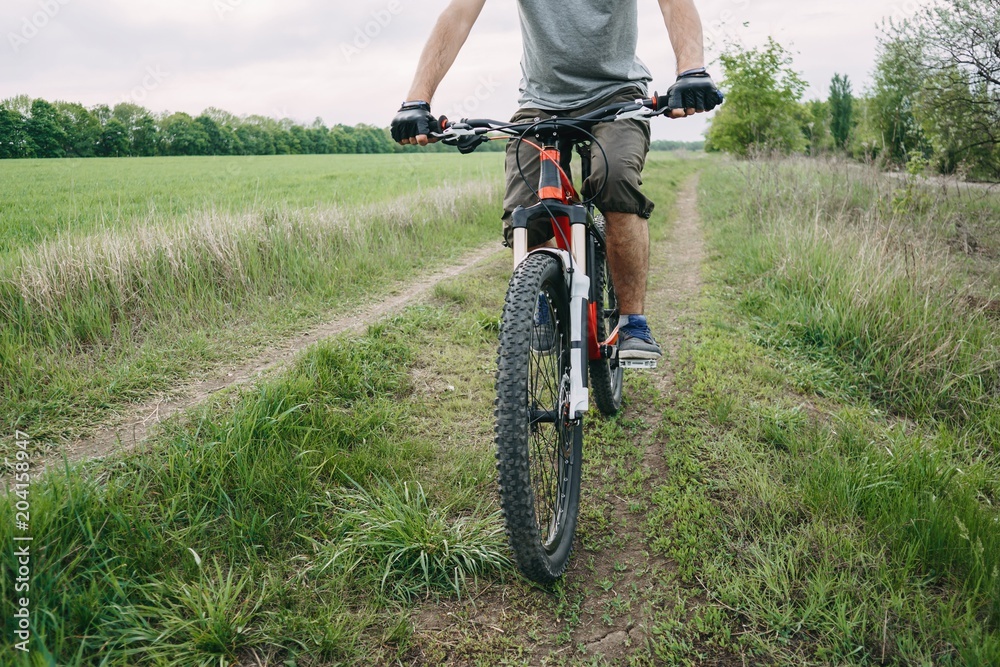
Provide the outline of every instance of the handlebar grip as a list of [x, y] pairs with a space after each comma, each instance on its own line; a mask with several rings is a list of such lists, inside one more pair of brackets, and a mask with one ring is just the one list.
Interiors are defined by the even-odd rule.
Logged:
[[653, 97], [649, 100], [650, 104], [648, 106], [655, 111], [661, 111], [669, 108], [667, 105], [668, 96], [660, 96], [658, 92], [654, 92]]

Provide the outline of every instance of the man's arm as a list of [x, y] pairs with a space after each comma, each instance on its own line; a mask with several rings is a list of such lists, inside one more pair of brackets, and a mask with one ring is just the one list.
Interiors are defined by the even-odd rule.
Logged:
[[676, 57], [678, 74], [693, 69], [705, 67], [703, 28], [699, 13], [693, 0], [658, 0]]
[[[487, 0], [452, 0], [437, 22], [421, 55], [407, 101], [422, 101], [430, 103], [439, 85], [452, 66], [458, 54], [468, 37]], [[426, 145], [429, 139], [425, 134], [409, 139], [405, 139], [400, 143]]]
[[[699, 14], [693, 0], [658, 0], [676, 57], [678, 74], [705, 67], [703, 28]], [[672, 109], [671, 116], [676, 118], [694, 114], [698, 109], [689, 108], [685, 109]]]

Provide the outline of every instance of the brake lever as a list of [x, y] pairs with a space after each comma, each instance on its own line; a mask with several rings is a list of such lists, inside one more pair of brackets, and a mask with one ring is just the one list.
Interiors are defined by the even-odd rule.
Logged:
[[616, 122], [620, 120], [641, 119], [649, 118], [657, 114], [647, 107], [638, 104], [635, 109], [627, 110], [623, 109], [616, 114], [614, 118]]
[[433, 133], [433, 136], [442, 140], [456, 140], [464, 137], [479, 136], [486, 134], [489, 130], [485, 128], [473, 128], [468, 125], [461, 123], [454, 123], [442, 132], [438, 133]]
[[465, 154], [473, 152], [478, 146], [488, 141], [487, 133], [489, 129], [483, 128], [472, 128], [461, 123], [456, 123], [451, 125], [441, 133], [434, 133], [434, 136], [446, 145], [450, 146], [457, 147], [461, 153]]

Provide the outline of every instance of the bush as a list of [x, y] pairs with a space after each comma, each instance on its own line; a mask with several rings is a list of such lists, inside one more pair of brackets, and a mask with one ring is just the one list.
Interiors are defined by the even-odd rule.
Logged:
[[800, 101], [807, 85], [792, 67], [791, 54], [770, 37], [765, 47], [747, 50], [732, 44], [720, 58], [724, 73], [722, 84], [727, 99], [713, 118], [708, 132], [706, 149], [729, 152], [743, 157], [761, 150], [789, 153], [804, 150], [805, 142], [800, 126]]

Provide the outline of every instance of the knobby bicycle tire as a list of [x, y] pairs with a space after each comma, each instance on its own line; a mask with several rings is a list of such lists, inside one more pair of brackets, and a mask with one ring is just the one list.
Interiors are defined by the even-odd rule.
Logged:
[[[597, 312], [597, 337], [600, 342], [605, 341], [617, 325], [620, 311], [609, 268], [605, 243], [605, 234], [606, 224], [603, 216], [597, 216], [594, 222], [600, 237], [594, 240], [594, 266], [590, 268], [593, 284], [593, 299]], [[623, 370], [616, 359], [599, 359], [590, 361], [591, 394], [598, 409], [605, 417], [617, 414], [622, 404]]]
[[[582, 454], [582, 424], [567, 421], [570, 357], [570, 300], [560, 261], [550, 255], [536, 254], [530, 256], [515, 270], [508, 289], [501, 324], [497, 377], [496, 440], [500, 497], [509, 543], [520, 571], [531, 580], [549, 584], [563, 575], [569, 559], [578, 516]], [[548, 329], [542, 321], [542, 302], [549, 311]]]

